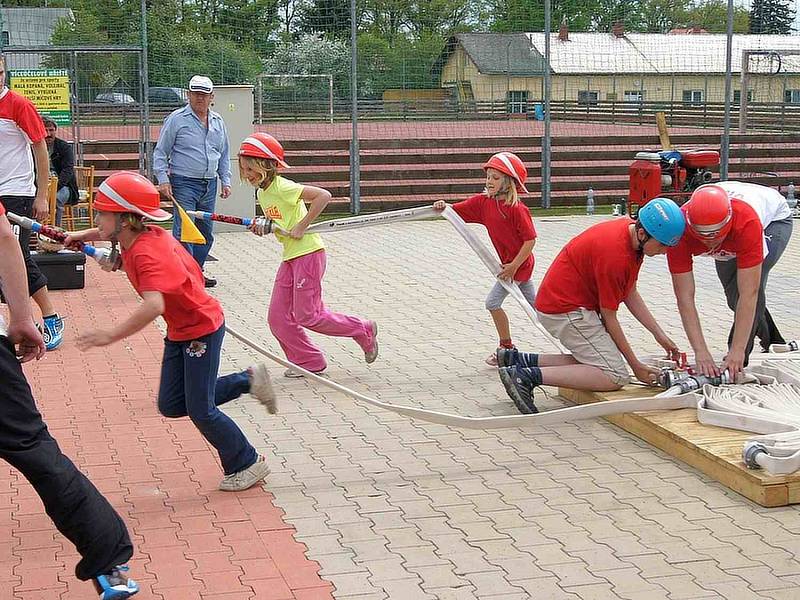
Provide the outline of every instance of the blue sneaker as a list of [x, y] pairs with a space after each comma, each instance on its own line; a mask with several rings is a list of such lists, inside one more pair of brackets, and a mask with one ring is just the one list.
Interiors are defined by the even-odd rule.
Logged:
[[63, 340], [64, 323], [63, 318], [56, 314], [55, 315], [43, 318], [43, 337], [45, 345], [47, 351], [51, 351], [56, 349], [62, 344]]
[[533, 396], [535, 388], [541, 384], [541, 372], [537, 367], [530, 368], [515, 366], [508, 367], [499, 367], [499, 375], [508, 395], [522, 414], [534, 414], [539, 412], [534, 402]]
[[139, 592], [139, 585], [133, 580], [128, 578], [126, 574], [128, 570], [128, 566], [117, 566], [109, 573], [97, 576], [94, 580], [95, 587], [99, 595], [99, 600], [122, 600], [130, 597]]

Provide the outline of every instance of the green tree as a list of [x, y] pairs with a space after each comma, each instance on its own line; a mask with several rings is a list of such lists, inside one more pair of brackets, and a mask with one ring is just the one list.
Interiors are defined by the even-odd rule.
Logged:
[[[727, 3], [723, 0], [710, 0], [699, 4], [691, 6], [686, 11], [681, 24], [685, 27], [697, 26], [711, 33], [723, 33], [727, 31]], [[744, 7], [734, 7], [734, 33], [749, 33], [750, 14]]]
[[691, 0], [648, 0], [642, 3], [640, 11], [640, 31], [654, 33], [667, 33], [672, 29], [681, 26], [684, 21], [685, 15], [691, 4]]
[[788, 34], [791, 32], [794, 19], [794, 11], [790, 8], [788, 0], [753, 0], [750, 16], [750, 33], [757, 34]]
[[398, 88], [403, 89], [427, 89], [439, 87], [438, 77], [433, 71], [433, 66], [444, 45], [444, 40], [440, 35], [426, 33], [417, 38], [402, 36], [395, 38], [391, 43], [375, 33], [360, 34], [358, 39], [359, 61], [359, 97], [380, 98], [385, 90]]
[[309, 4], [303, 7], [298, 20], [298, 30], [302, 33], [321, 33], [331, 37], [346, 38], [350, 37], [350, 5], [349, 0], [312, 0]]
[[[487, 13], [491, 31], [500, 32], [536, 32], [544, 30], [544, 16], [543, 5], [540, 0], [490, 0]], [[571, 31], [587, 31], [591, 29], [594, 12], [598, 0], [553, 0], [551, 26], [555, 31], [559, 24], [565, 19]]]

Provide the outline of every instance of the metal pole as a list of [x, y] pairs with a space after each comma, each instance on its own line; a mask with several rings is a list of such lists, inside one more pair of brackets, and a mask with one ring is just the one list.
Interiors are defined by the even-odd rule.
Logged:
[[552, 88], [550, 65], [550, 41], [551, 19], [551, 0], [544, 0], [545, 55], [544, 74], [544, 130], [541, 145], [541, 208], [550, 208], [551, 202], [551, 110], [550, 104]]
[[141, 35], [142, 51], [140, 56], [141, 66], [142, 110], [143, 121], [142, 140], [144, 147], [143, 158], [144, 156], [144, 171], [148, 177], [152, 177], [152, 160], [150, 142], [150, 118], [149, 95], [148, 45], [148, 32], [146, 14], [147, 5], [145, 0], [140, 0], [141, 20], [141, 27], [142, 31]]
[[350, 209], [352, 214], [359, 214], [360, 210], [360, 156], [358, 132], [358, 109], [357, 64], [357, 36], [356, 13], [356, 0], [350, 0], [351, 40], [351, 66], [350, 70], [351, 84], [351, 116], [352, 134], [350, 148]]
[[258, 109], [258, 123], [259, 125], [263, 124], [263, 77], [259, 76], [257, 80], [257, 85]]
[[329, 106], [330, 122], [333, 126], [334, 122], [334, 102], [333, 97], [334, 93], [333, 86], [333, 78], [332, 74], [328, 74], [329, 100]]
[[83, 166], [83, 147], [81, 139], [80, 120], [80, 110], [79, 105], [80, 101], [78, 79], [77, 54], [76, 50], [70, 51], [70, 67], [72, 74], [70, 78], [74, 95], [74, 107], [73, 134], [75, 143], [75, 147], [78, 164]]
[[[730, 144], [731, 111], [732, 79], [732, 52], [733, 30], [733, 0], [727, 0], [727, 24], [726, 47], [726, 64], [724, 108], [724, 116], [723, 133], [721, 143], [721, 151], [720, 180], [724, 181], [728, 179], [729, 154]], [[743, 87], [741, 94], [746, 100], [746, 89]], [[706, 95], [706, 103], [708, 103], [708, 98]]]

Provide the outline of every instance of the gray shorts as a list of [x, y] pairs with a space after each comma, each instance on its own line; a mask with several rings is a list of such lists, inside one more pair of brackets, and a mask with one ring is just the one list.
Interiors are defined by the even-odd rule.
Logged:
[[605, 328], [597, 312], [585, 309], [581, 309], [562, 314], [547, 314], [537, 311], [540, 322], [550, 334], [557, 338], [579, 363], [595, 366], [606, 373], [616, 385], [624, 385], [630, 382], [630, 376], [626, 362], [621, 353]]
[[[494, 285], [487, 297], [485, 303], [485, 308], [490, 311], [499, 310], [509, 293], [498, 280]], [[532, 307], [535, 301], [536, 291], [533, 281], [529, 280], [524, 282], [517, 282], [518, 285], [523, 295]]]

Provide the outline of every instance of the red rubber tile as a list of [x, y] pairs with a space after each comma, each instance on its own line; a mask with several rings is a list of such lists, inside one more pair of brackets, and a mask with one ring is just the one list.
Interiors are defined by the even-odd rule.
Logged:
[[[138, 300], [123, 274], [104, 274], [92, 263], [86, 266], [86, 289], [52, 292], [53, 303], [68, 320], [64, 346], [38, 362], [24, 367], [44, 420], [66, 454], [91, 478], [125, 519], [136, 547], [130, 568], [141, 589], [137, 600], [311, 600], [332, 599], [333, 586], [318, 576], [319, 565], [305, 557], [305, 546], [295, 541], [293, 527], [283, 521], [283, 512], [274, 506], [272, 494], [259, 487], [235, 495], [216, 490], [222, 475], [217, 456], [188, 419], [166, 419], [157, 414], [156, 398], [163, 345], [162, 335], [153, 324], [122, 343], [81, 354], [73, 342], [78, 332], [119, 323], [138, 307]], [[0, 464], [0, 540], [0, 597], [4, 600], [82, 600], [95, 597], [91, 584], [74, 578], [74, 564], [79, 558], [72, 545], [57, 532], [45, 515], [39, 498], [24, 478], [5, 464]]]

